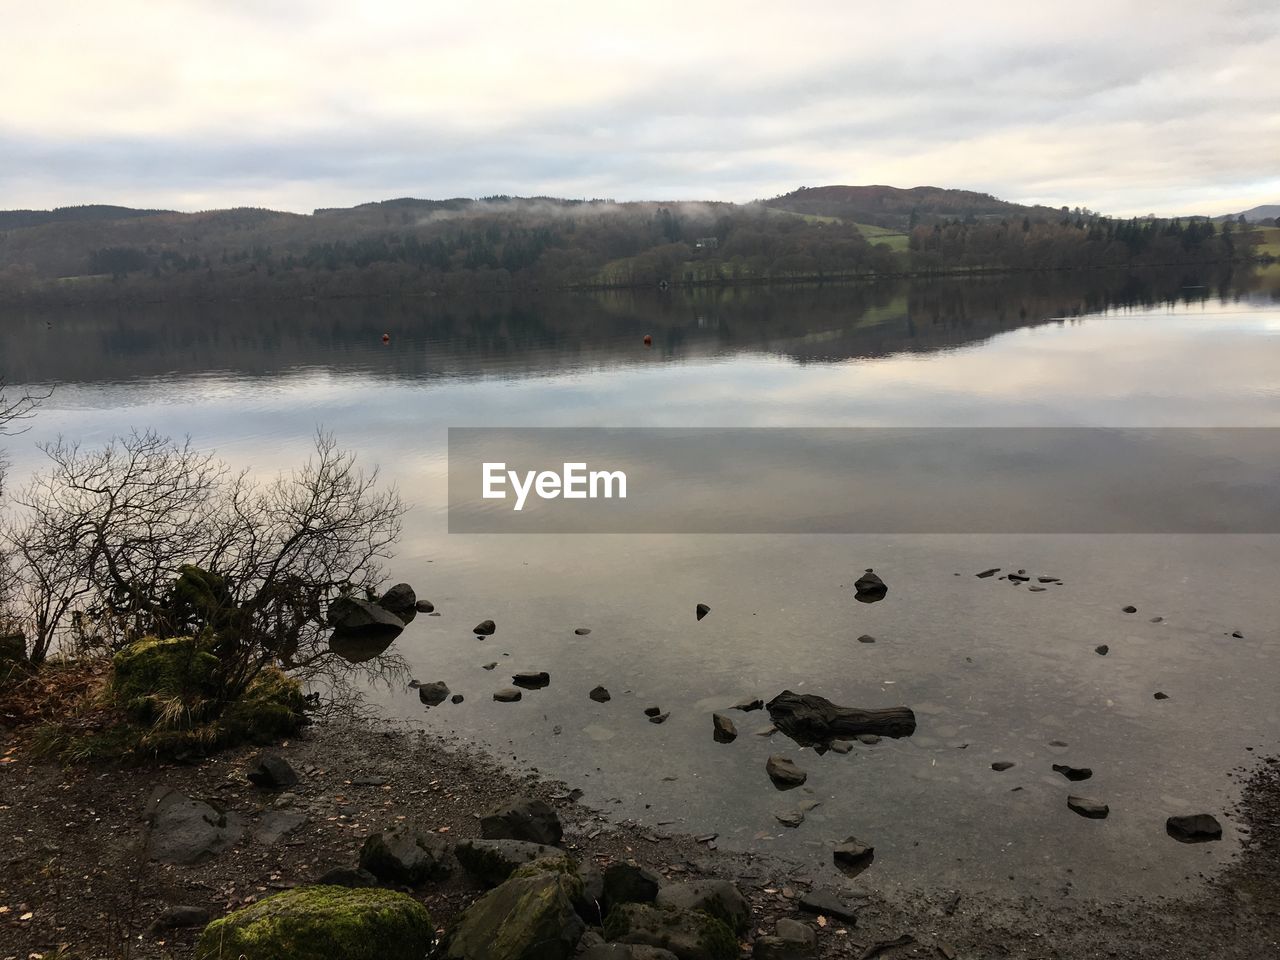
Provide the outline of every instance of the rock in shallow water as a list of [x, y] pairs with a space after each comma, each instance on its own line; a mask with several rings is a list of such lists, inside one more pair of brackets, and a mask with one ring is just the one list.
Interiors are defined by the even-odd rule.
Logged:
[[696, 619], [699, 621], [709, 614], [711, 608], [706, 603], [698, 603], [696, 606]]
[[781, 755], [771, 755], [766, 762], [766, 772], [775, 786], [780, 790], [788, 790], [801, 786], [807, 779], [807, 773], [799, 768], [793, 761]]
[[509, 688], [504, 688], [495, 692], [493, 696], [493, 701], [508, 703], [520, 701], [522, 698], [522, 693], [518, 688], [511, 687]]
[[549, 685], [550, 681], [549, 673], [545, 671], [537, 672], [523, 672], [512, 675], [512, 682], [515, 686], [531, 690], [542, 689]]
[[420, 701], [425, 705], [433, 707], [442, 703], [450, 696], [450, 691], [446, 683], [442, 681], [436, 681], [431, 683], [421, 684], [418, 689]]
[[602, 686], [598, 686], [589, 691], [589, 698], [594, 701], [600, 703], [611, 701], [611, 696], [608, 690]]
[[888, 591], [887, 586], [879, 575], [874, 573], [873, 568], [866, 568], [865, 572], [855, 583], [855, 599], [864, 603], [873, 603], [884, 599]]
[[1109, 806], [1099, 801], [1090, 798], [1075, 796], [1069, 796], [1067, 800], [1068, 807], [1081, 816], [1090, 819], [1105, 819], [1109, 813]]
[[1222, 836], [1222, 827], [1215, 817], [1208, 814], [1187, 815], [1167, 818], [1166, 828], [1168, 835], [1184, 843], [1196, 843], [1220, 840]]
[[496, 631], [496, 626], [493, 620], [483, 620], [473, 628], [473, 633], [479, 636], [492, 636]]
[[1076, 782], [1086, 780], [1092, 778], [1093, 772], [1091, 768], [1078, 768], [1063, 764], [1053, 764], [1052, 769], [1063, 776], [1070, 781]]
[[736, 726], [730, 718], [720, 713], [713, 713], [713, 739], [720, 743], [731, 743], [737, 738]]
[[377, 602], [379, 606], [391, 613], [407, 625], [415, 618], [418, 612], [416, 595], [412, 586], [406, 583], [399, 583], [390, 588]]
[[991, 763], [991, 768], [997, 772], [1003, 772], [1015, 766], [1014, 762], [1002, 761]]

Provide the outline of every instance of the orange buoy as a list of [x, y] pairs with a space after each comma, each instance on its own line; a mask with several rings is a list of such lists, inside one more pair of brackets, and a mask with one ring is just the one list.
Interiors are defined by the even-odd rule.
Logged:
[[648, 346], [652, 346], [652, 339], [651, 335], [645, 335], [643, 339], [644, 345]]

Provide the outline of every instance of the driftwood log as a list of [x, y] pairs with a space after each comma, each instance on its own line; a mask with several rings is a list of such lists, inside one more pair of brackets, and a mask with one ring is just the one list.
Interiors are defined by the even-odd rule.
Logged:
[[915, 713], [908, 707], [898, 707], [867, 710], [837, 705], [823, 697], [811, 694], [799, 694], [785, 690], [765, 705], [773, 722], [783, 732], [802, 745], [809, 746], [829, 743], [836, 739], [851, 739], [860, 735], [867, 734], [896, 738], [909, 737], [916, 731]]

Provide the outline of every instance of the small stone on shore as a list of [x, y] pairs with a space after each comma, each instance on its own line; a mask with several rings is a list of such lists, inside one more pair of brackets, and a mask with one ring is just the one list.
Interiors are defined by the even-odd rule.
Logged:
[[807, 779], [807, 773], [801, 769], [791, 760], [781, 755], [771, 755], [766, 762], [766, 772], [777, 789], [782, 790], [793, 789], [802, 785]]
[[713, 713], [713, 737], [716, 742], [723, 743], [730, 743], [738, 737], [736, 726], [731, 719], [721, 713]]
[[493, 695], [493, 700], [499, 702], [516, 702], [522, 700], [522, 693], [518, 688], [511, 687], [496, 691]]

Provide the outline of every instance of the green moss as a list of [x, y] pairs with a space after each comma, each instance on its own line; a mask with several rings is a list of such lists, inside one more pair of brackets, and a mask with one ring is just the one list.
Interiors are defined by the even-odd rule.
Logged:
[[463, 913], [449, 939], [447, 956], [456, 960], [567, 960], [572, 956], [583, 927], [574, 910], [567, 878], [555, 872], [543, 872], [533, 876], [513, 877], [482, 897]]
[[543, 857], [529, 862], [520, 866], [510, 875], [514, 878], [525, 877], [535, 877], [550, 873], [559, 875], [564, 879], [567, 893], [575, 900], [583, 895], [584, 886], [575, 864], [567, 855]]
[[197, 721], [217, 692], [218, 658], [203, 648], [194, 637], [164, 639], [148, 638], [130, 645], [113, 656], [110, 690], [115, 700], [134, 721], [148, 725], [174, 713], [170, 705], [177, 703], [189, 718], [188, 725]]
[[736, 960], [740, 948], [732, 929], [720, 920], [702, 911], [683, 911], [671, 907], [632, 903], [622, 903], [612, 908], [605, 920], [604, 933], [607, 940], [649, 945], [669, 950], [684, 960]]
[[319, 885], [282, 892], [207, 925], [196, 948], [196, 960], [335, 960], [422, 960], [433, 943], [434, 925], [425, 907], [402, 893], [374, 888], [352, 889]]
[[293, 734], [306, 722], [301, 684], [272, 666], [260, 672], [241, 699], [225, 705], [217, 701], [217, 658], [192, 638], [152, 639], [138, 642], [114, 655], [108, 696], [122, 711], [113, 723], [90, 730], [78, 723], [50, 724], [34, 733], [34, 748], [38, 754], [72, 763], [119, 761], [134, 763], [165, 761], [200, 756], [245, 742], [268, 743]]
[[228, 705], [222, 715], [223, 743], [268, 742], [294, 734], [305, 722], [305, 704], [300, 683], [275, 667], [268, 667], [257, 676], [241, 699]]

